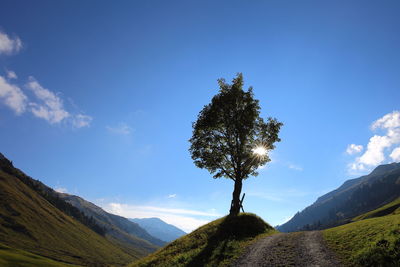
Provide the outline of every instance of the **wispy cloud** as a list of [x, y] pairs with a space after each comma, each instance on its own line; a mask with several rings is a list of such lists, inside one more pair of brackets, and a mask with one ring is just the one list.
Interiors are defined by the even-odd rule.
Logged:
[[176, 198], [177, 194], [171, 194], [167, 196], [169, 197], [167, 198]]
[[[43, 119], [52, 124], [58, 124], [62, 122], [66, 122], [76, 128], [80, 128], [89, 126], [92, 120], [92, 117], [84, 114], [67, 111], [64, 106], [62, 98], [56, 93], [44, 87], [33, 77], [29, 77], [28, 82], [22, 87], [16, 84], [16, 81], [12, 82], [10, 81], [19, 79], [17, 75], [13, 70], [6, 70], [6, 76], [0, 76], [0, 102], [8, 107], [18, 115], [28, 112], [32, 113], [35, 117]], [[5, 33], [0, 31], [0, 55], [3, 54], [10, 55], [19, 52], [23, 47], [22, 42], [18, 36], [11, 37]]]
[[288, 166], [289, 168], [297, 171], [303, 171], [303, 168], [300, 166], [295, 164], [291, 164], [291, 162]]
[[21, 88], [14, 84], [12, 84], [4, 78], [5, 77], [0, 76], [0, 101], [5, 105], [11, 109], [18, 115], [22, 114], [26, 109], [27, 101], [28, 99], [21, 89]]
[[6, 74], [7, 78], [11, 80], [12, 79], [16, 79], [18, 78], [15, 72], [13, 71], [8, 70], [7, 72], [6, 70]]
[[400, 144], [400, 111], [394, 111], [385, 115], [372, 123], [371, 128], [372, 131], [377, 131], [379, 130], [385, 133], [382, 135], [375, 135], [370, 138], [366, 151], [359, 157], [356, 158], [353, 162], [349, 164], [349, 169], [351, 173], [358, 174], [358, 172], [370, 171], [374, 167], [378, 165], [383, 163], [388, 160], [388, 154], [394, 160], [400, 160], [397, 156], [397, 148], [393, 149], [390, 154], [390, 149], [394, 146]]
[[71, 115], [64, 109], [63, 102], [60, 97], [59, 97], [54, 93], [47, 89], [42, 87], [33, 77], [29, 77], [29, 81], [26, 85], [27, 88], [31, 90], [34, 94], [38, 102], [30, 102], [31, 113], [32, 112], [34, 116], [44, 119], [52, 124], [58, 123], [67, 118]]
[[223, 216], [214, 212], [210, 212], [187, 209], [171, 208], [160, 207], [154, 206], [145, 206], [124, 204], [122, 203], [111, 202], [101, 206], [106, 210], [111, 213], [116, 214], [128, 218], [147, 218], [156, 217], [161, 219], [182, 229], [187, 232], [189, 232], [209, 222], [213, 218]]
[[123, 122], [122, 122], [115, 126], [107, 126], [106, 129], [111, 133], [121, 135], [130, 135], [132, 133], [133, 129], [127, 124]]
[[22, 48], [23, 47], [22, 42], [19, 37], [15, 36], [16, 37], [11, 37], [5, 33], [0, 31], [0, 55], [2, 54], [11, 55], [9, 54], [14, 54], [20, 51]]
[[73, 126], [76, 128], [88, 127], [92, 121], [93, 119], [91, 116], [82, 114], [77, 114], [73, 116], [71, 121]]
[[[92, 117], [81, 113], [71, 113], [65, 109], [62, 98], [58, 95], [50, 90], [43, 87], [34, 77], [30, 77], [24, 87], [20, 87], [16, 83], [11, 81], [11, 79], [17, 79], [17, 75], [12, 71], [7, 71], [6, 77], [0, 76], [0, 103], [2, 103], [11, 109], [18, 115], [29, 112], [38, 118], [43, 119], [52, 124], [58, 124], [62, 122], [68, 123], [76, 128], [80, 128], [89, 126], [92, 119]], [[29, 92], [31, 96], [27, 96]]]

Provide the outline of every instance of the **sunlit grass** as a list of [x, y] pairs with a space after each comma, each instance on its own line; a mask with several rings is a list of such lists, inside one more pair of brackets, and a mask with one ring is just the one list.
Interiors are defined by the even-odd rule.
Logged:
[[[373, 218], [362, 220], [337, 227], [325, 230], [323, 234], [330, 248], [334, 250], [345, 264], [348, 266], [399, 266], [400, 248], [400, 214], [385, 215], [387, 216]], [[394, 262], [397, 261], [397, 265]]]

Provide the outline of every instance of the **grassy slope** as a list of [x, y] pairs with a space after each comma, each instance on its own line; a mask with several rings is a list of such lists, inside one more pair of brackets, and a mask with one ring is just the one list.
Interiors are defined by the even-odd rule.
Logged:
[[272, 227], [267, 224], [260, 218], [252, 214], [244, 213], [233, 219], [226, 217], [216, 220], [199, 228], [191, 233], [176, 240], [165, 247], [141, 260], [128, 265], [132, 267], [137, 266], [226, 266], [241, 254], [246, 246], [257, 236], [264, 234], [271, 234], [276, 232]]
[[34, 267], [38, 266], [45, 267], [72, 267], [78, 265], [73, 265], [59, 262], [37, 255], [18, 249], [16, 249], [0, 244], [0, 266], [7, 267]]
[[77, 264], [99, 264], [103, 266], [112, 265], [122, 265], [136, 259], [124, 252], [118, 247], [72, 218], [61, 212], [23, 183], [14, 177], [0, 171], [0, 242], [14, 248], [22, 249], [37, 254], [60, 261]]
[[400, 198], [398, 198], [398, 199], [383, 206], [377, 209], [366, 213], [356, 217], [351, 220], [353, 221], [357, 221], [370, 218], [379, 217], [391, 214], [400, 214]]
[[[374, 217], [380, 214], [388, 214], [382, 211], [389, 210], [399, 202], [399, 199], [378, 209], [357, 217], [355, 222], [340, 226], [328, 229], [324, 231], [324, 236], [328, 244], [338, 255], [347, 266], [400, 266], [400, 215], [396, 209], [389, 215], [378, 217]], [[370, 218], [363, 220], [361, 218]]]

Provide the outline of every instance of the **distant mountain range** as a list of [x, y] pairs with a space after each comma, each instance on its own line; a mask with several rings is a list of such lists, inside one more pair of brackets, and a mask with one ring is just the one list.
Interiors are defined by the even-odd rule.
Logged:
[[110, 214], [91, 203], [79, 197], [59, 193], [37, 180], [31, 178], [13, 166], [12, 162], [0, 153], [0, 243], [14, 248], [21, 249], [49, 258], [68, 263], [93, 266], [123, 266], [154, 251], [166, 243], [150, 235], [137, 224], [122, 217]]
[[[87, 216], [92, 218], [98, 225], [105, 229], [106, 234], [111, 236], [117, 240], [131, 244], [135, 246], [146, 247], [150, 249], [154, 249], [154, 245], [158, 246], [162, 246], [166, 244], [166, 242], [154, 237], [143, 228], [136, 223], [131, 221], [126, 218], [106, 212], [101, 208], [90, 202], [78, 196], [62, 193], [58, 193], [59, 197], [80, 210]], [[143, 240], [147, 241], [151, 244], [143, 243]]]
[[352, 218], [375, 209], [393, 201], [400, 196], [400, 163], [393, 163], [391, 164], [381, 165], [375, 168], [370, 174], [354, 179], [348, 180], [340, 187], [318, 198], [316, 202], [302, 211], [297, 213], [293, 218], [284, 224], [277, 227], [278, 231], [289, 232], [302, 230], [325, 229], [349, 222]]
[[135, 218], [133, 219], [129, 219], [133, 222], [137, 223], [149, 233], [153, 236], [154, 236], [166, 242], [170, 242], [186, 234], [185, 232], [178, 228], [170, 224], [165, 223], [165, 222], [158, 218], [146, 218], [138, 219], [140, 218]]

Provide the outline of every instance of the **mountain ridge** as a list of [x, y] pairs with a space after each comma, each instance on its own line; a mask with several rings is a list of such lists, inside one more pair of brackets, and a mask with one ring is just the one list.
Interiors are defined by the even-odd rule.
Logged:
[[152, 218], [137, 218], [129, 219], [129, 220], [139, 224], [139, 225], [147, 231], [152, 235], [166, 242], [170, 242], [186, 234], [186, 232], [171, 224], [169, 224], [158, 218], [154, 217]]
[[[17, 249], [22, 249], [52, 259], [69, 263], [106, 266], [111, 265], [123, 265], [155, 251], [159, 246], [153, 244], [130, 233], [122, 231], [116, 227], [107, 228], [108, 225], [99, 223], [94, 214], [85, 213], [70, 203], [61, 198], [62, 194], [57, 192], [41, 182], [30, 177], [20, 170], [14, 167], [12, 162], [0, 153], [0, 211], [0, 242]], [[111, 217], [121, 217], [128, 225], [136, 227], [151, 239], [156, 240], [138, 225], [125, 218], [110, 214]], [[76, 197], [85, 202], [81, 197]]]
[[[114, 237], [119, 237], [124, 236], [124, 233], [135, 236], [148, 242], [156, 246], [162, 246], [166, 243], [156, 238], [150, 234], [137, 223], [133, 222], [126, 218], [106, 212], [100, 207], [86, 200], [81, 197], [64, 193], [58, 193], [60, 197], [72, 205], [80, 210], [85, 214], [92, 217], [96, 223], [105, 228], [108, 233]], [[123, 238], [126, 242], [135, 244], [138, 243], [138, 240], [129, 240], [127, 237]], [[153, 249], [155, 248], [153, 245]]]
[[278, 230], [287, 232], [303, 230], [324, 229], [342, 224], [348, 222], [353, 217], [377, 208], [394, 200], [400, 196], [400, 163], [392, 163], [378, 166], [370, 174], [345, 181], [342, 185], [318, 198], [314, 203], [301, 211], [296, 213], [291, 220], [277, 227]]
[[118, 246], [108, 240], [102, 235], [89, 228], [73, 217], [63, 212], [40, 194], [20, 179], [9, 173], [13, 171], [20, 175], [24, 175], [20, 170], [14, 169], [10, 161], [6, 161], [4, 155], [0, 160], [0, 242], [5, 245], [14, 248], [23, 250], [58, 261], [82, 265], [120, 266], [145, 255], [139, 252], [129, 254], [124, 251]]

